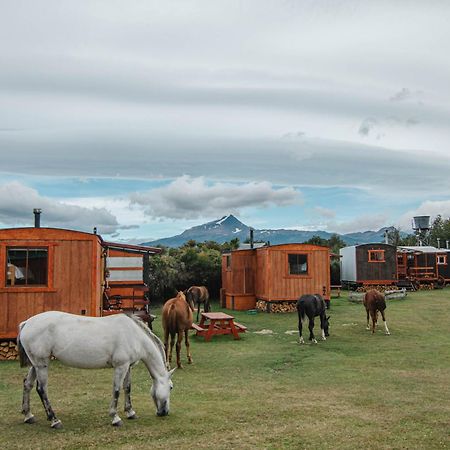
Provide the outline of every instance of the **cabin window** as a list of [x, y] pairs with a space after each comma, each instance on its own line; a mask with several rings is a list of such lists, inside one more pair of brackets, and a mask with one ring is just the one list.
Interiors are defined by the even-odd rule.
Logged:
[[226, 268], [229, 269], [231, 268], [231, 255], [227, 255], [226, 258]]
[[447, 263], [447, 255], [437, 255], [437, 265], [446, 265]]
[[289, 272], [290, 275], [303, 275], [308, 273], [308, 263], [306, 254], [288, 254], [288, 258]]
[[368, 253], [368, 262], [385, 262], [385, 251], [383, 250], [369, 250]]
[[7, 247], [6, 286], [47, 286], [48, 282], [48, 248], [34, 247]]

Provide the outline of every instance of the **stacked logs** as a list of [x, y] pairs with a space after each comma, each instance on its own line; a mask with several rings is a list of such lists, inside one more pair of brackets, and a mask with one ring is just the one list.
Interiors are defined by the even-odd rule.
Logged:
[[18, 359], [18, 355], [17, 346], [15, 342], [11, 341], [2, 341], [4, 342], [0, 342], [0, 360], [16, 360]]
[[296, 312], [296, 305], [297, 301], [277, 301], [269, 302], [262, 300], [258, 300], [256, 304], [256, 309], [261, 312], [278, 313], [287, 313]]
[[365, 286], [361, 286], [356, 289], [356, 292], [367, 292], [371, 290], [376, 290], [382, 293], [383, 293], [387, 290], [389, 290], [393, 288], [393, 286], [391, 285], [363, 285]]
[[433, 290], [435, 288], [434, 283], [422, 283], [416, 288], [419, 290]]

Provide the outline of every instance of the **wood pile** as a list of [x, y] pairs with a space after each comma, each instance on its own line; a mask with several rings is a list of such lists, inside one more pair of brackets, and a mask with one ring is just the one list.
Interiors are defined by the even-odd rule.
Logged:
[[16, 343], [12, 341], [2, 341], [4, 342], [0, 342], [0, 360], [17, 360], [18, 358], [18, 352]]
[[287, 313], [296, 312], [296, 305], [297, 301], [269, 301], [269, 302], [262, 300], [258, 300], [256, 304], [256, 309], [259, 311], [271, 313]]
[[435, 288], [434, 283], [420, 283], [417, 288], [419, 290], [433, 290]]
[[364, 293], [369, 291], [372, 290], [376, 290], [382, 293], [383, 293], [387, 290], [393, 289], [393, 286], [391, 285], [363, 285], [365, 286], [361, 286], [356, 289], [356, 292], [360, 292]]

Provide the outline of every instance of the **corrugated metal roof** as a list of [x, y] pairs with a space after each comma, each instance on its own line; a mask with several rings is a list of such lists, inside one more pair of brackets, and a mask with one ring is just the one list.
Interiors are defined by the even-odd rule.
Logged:
[[126, 251], [142, 253], [161, 253], [163, 249], [156, 247], [150, 247], [137, 245], [118, 243], [103, 241], [102, 244], [106, 247], [114, 249], [122, 250]]
[[442, 249], [438, 249], [434, 247], [430, 246], [399, 246], [398, 249], [403, 252], [408, 253], [438, 253], [446, 250]]

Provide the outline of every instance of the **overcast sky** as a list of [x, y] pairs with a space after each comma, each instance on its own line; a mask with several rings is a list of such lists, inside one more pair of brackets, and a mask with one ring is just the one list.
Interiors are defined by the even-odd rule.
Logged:
[[33, 224], [32, 208], [43, 208], [42, 225], [91, 231], [95, 225], [105, 237], [138, 242], [177, 234], [189, 227], [232, 213], [248, 225], [258, 228], [322, 229], [339, 232], [363, 231], [393, 224], [408, 232], [413, 214], [450, 215], [450, 1], [291, 0], [117, 1], [12, 1], [0, 1], [0, 227], [28, 226]]

